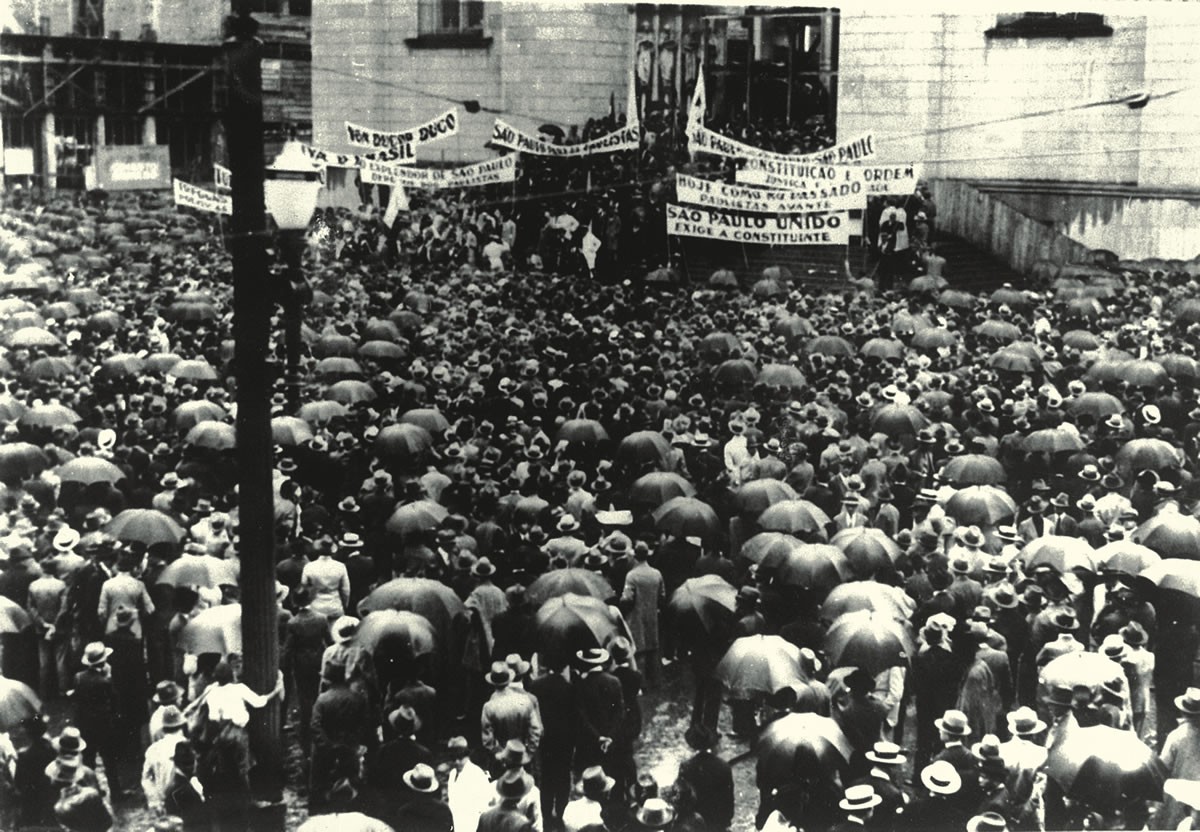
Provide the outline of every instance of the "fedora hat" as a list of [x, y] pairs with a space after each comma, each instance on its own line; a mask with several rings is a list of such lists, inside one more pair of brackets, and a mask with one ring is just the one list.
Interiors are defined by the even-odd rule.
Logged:
[[507, 772], [498, 780], [496, 785], [497, 791], [501, 798], [507, 800], [518, 800], [530, 793], [534, 786], [533, 778], [527, 773], [520, 769], [512, 769]]
[[959, 557], [954, 559], [950, 565], [951, 571], [956, 574], [963, 575], [969, 574], [972, 570], [972, 566], [970, 561], [964, 558]]
[[1200, 715], [1200, 688], [1196, 687], [1189, 687], [1185, 693], [1175, 698], [1174, 703], [1177, 709], [1185, 714], [1192, 715]]
[[1053, 498], [1050, 503], [1053, 507], [1063, 509], [1070, 507], [1070, 497], [1064, 492], [1058, 492]]
[[874, 744], [873, 748], [865, 753], [865, 758], [872, 762], [883, 765], [902, 765], [906, 758], [904, 750], [897, 744], [885, 741], [879, 741]]
[[995, 591], [991, 598], [991, 602], [999, 609], [1015, 609], [1018, 605], [1018, 600], [1016, 595], [1012, 588], [1006, 585], [1001, 585]]
[[971, 729], [966, 715], [960, 710], [953, 709], [945, 712], [944, 716], [935, 720], [935, 726], [938, 730], [950, 735], [963, 737], [971, 735]]
[[1006, 715], [1006, 720], [1010, 733], [1016, 736], [1029, 736], [1039, 734], [1047, 729], [1047, 723], [1040, 719], [1037, 714], [1032, 708], [1024, 706]]
[[1122, 636], [1118, 633], [1114, 633], [1107, 636], [1105, 636], [1100, 646], [1100, 653], [1115, 662], [1119, 662], [1125, 658], [1127, 654], [1127, 646]]
[[501, 750], [496, 753], [495, 758], [502, 765], [509, 768], [527, 765], [533, 760], [523, 741], [516, 739], [509, 739]]
[[162, 720], [162, 730], [167, 731], [174, 730], [185, 726], [187, 721], [182, 712], [176, 705], [168, 705], [163, 709]]
[[1112, 491], [1117, 491], [1124, 487], [1124, 481], [1116, 472], [1108, 472], [1101, 479], [1101, 485], [1106, 489]]
[[1025, 505], [1025, 512], [1030, 515], [1039, 515], [1045, 512], [1046, 506], [1045, 501], [1040, 497], [1036, 495], [1028, 500]]
[[1147, 635], [1145, 629], [1138, 623], [1135, 627], [1136, 622], [1131, 622], [1120, 629], [1119, 633], [1127, 645], [1135, 648], [1143, 646], [1147, 640]]
[[72, 725], [65, 726], [60, 735], [51, 741], [54, 748], [61, 758], [76, 758], [87, 748], [88, 744], [82, 737], [79, 728]]
[[88, 667], [98, 667], [104, 665], [112, 654], [113, 650], [107, 647], [101, 642], [91, 642], [85, 648], [81, 660], [82, 664]]
[[331, 629], [331, 633], [335, 644], [343, 644], [353, 639], [357, 634], [360, 624], [360, 620], [352, 616], [342, 616], [336, 619]]
[[961, 543], [969, 548], [978, 548], [982, 547], [985, 541], [983, 534], [977, 526], [970, 526], [965, 528], [960, 528], [956, 530], [955, 535]]
[[636, 820], [642, 828], [658, 829], [664, 828], [672, 823], [675, 817], [675, 810], [668, 802], [660, 798], [655, 797], [645, 800], [636, 813]]
[[921, 782], [930, 793], [949, 796], [956, 794], [962, 789], [962, 782], [961, 777], [953, 764], [946, 760], [939, 760], [929, 764], [920, 773]]
[[183, 691], [178, 684], [170, 680], [164, 680], [157, 684], [152, 700], [155, 704], [160, 706], [177, 704]]
[[567, 533], [577, 531], [580, 527], [579, 521], [570, 513], [566, 513], [561, 516], [558, 521], [556, 527], [559, 532]]
[[843, 798], [839, 803], [839, 807], [844, 811], [852, 813], [864, 812], [882, 804], [882, 799], [875, 791], [874, 787], [869, 784], [860, 784], [846, 787]]
[[1102, 478], [1098, 466], [1092, 463], [1088, 463], [1081, 468], [1077, 475], [1079, 479], [1090, 482], [1099, 482]]
[[1076, 629], [1078, 625], [1078, 620], [1074, 611], [1070, 609], [1062, 609], [1055, 612], [1052, 619], [1053, 625], [1061, 631], [1066, 632], [1072, 631]]
[[512, 671], [514, 675], [514, 680], [521, 679], [529, 674], [532, 668], [531, 663], [523, 658], [519, 653], [511, 653], [506, 656], [505, 663]]
[[969, 820], [966, 828], [966, 832], [1008, 832], [1007, 822], [1004, 816], [996, 812], [985, 812], [974, 817]]
[[485, 678], [488, 683], [494, 687], [499, 688], [505, 687], [512, 683], [514, 676], [513, 670], [504, 661], [494, 661], [490, 669]]
[[468, 742], [464, 736], [456, 736], [449, 739], [447, 743], [447, 752], [450, 757], [456, 759], [460, 759], [466, 757], [470, 754], [470, 747]]
[[352, 532], [344, 532], [338, 540], [337, 544], [340, 549], [348, 549], [353, 550], [363, 548], [363, 542], [362, 538], [359, 534]]
[[496, 568], [489, 558], [485, 557], [481, 557], [471, 568], [471, 572], [475, 577], [484, 578], [490, 577], [496, 573]]
[[409, 705], [403, 705], [390, 712], [387, 718], [389, 725], [396, 735], [403, 737], [410, 736], [418, 731], [421, 725], [421, 721], [413, 708]]
[[430, 794], [439, 790], [439, 784], [434, 769], [425, 763], [419, 763], [401, 776], [406, 786], [413, 791], [425, 794]]
[[603, 648], [589, 648], [576, 652], [575, 657], [580, 664], [593, 667], [602, 666], [608, 663], [610, 659], [609, 651]]
[[611, 791], [615, 783], [615, 779], [606, 775], [602, 767], [597, 765], [585, 769], [582, 774], [580, 784], [584, 796], [598, 801]]

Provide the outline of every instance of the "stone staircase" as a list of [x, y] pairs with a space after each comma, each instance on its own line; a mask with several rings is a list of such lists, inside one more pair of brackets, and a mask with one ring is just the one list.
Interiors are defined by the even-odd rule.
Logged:
[[938, 254], [946, 259], [944, 274], [951, 287], [971, 291], [991, 291], [1006, 283], [1010, 283], [1017, 287], [1025, 286], [1027, 278], [990, 253], [973, 245], [961, 238], [938, 231], [935, 243]]

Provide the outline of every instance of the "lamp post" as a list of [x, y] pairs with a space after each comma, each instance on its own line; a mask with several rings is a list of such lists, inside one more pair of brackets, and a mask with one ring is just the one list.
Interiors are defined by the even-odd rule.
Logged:
[[302, 270], [302, 257], [305, 245], [305, 232], [312, 217], [321, 185], [320, 175], [297, 141], [291, 140], [286, 143], [272, 165], [267, 168], [264, 189], [265, 206], [278, 227], [281, 251], [284, 259], [286, 284], [281, 300], [284, 312], [286, 361], [285, 387], [290, 411], [294, 414], [300, 406], [300, 373], [299, 366], [303, 307], [311, 300], [311, 291]]

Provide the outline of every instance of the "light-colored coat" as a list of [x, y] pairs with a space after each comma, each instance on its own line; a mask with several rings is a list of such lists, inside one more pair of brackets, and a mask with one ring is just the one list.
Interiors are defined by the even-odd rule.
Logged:
[[636, 653], [659, 649], [659, 610], [665, 599], [665, 586], [661, 572], [644, 561], [638, 563], [627, 573], [622, 594], [622, 607], [628, 611], [626, 616]]
[[131, 630], [138, 637], [142, 636], [141, 616], [154, 614], [154, 606], [144, 584], [139, 579], [124, 573], [118, 573], [104, 582], [101, 589], [98, 611], [98, 618], [105, 623], [105, 635], [117, 630], [116, 614], [119, 609], [124, 608], [133, 610], [140, 615], [135, 617]]

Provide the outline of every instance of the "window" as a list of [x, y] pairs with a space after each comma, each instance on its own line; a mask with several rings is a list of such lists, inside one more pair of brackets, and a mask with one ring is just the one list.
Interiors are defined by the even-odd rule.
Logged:
[[453, 47], [485, 47], [491, 43], [491, 38], [486, 38], [483, 33], [484, 17], [484, 0], [418, 0], [418, 37], [407, 39], [406, 43], [411, 47], [424, 48], [444, 46]]
[[1103, 14], [1092, 13], [1025, 12], [998, 14], [995, 27], [984, 32], [988, 38], [1065, 38], [1090, 37], [1110, 37], [1114, 30], [1105, 23]]

